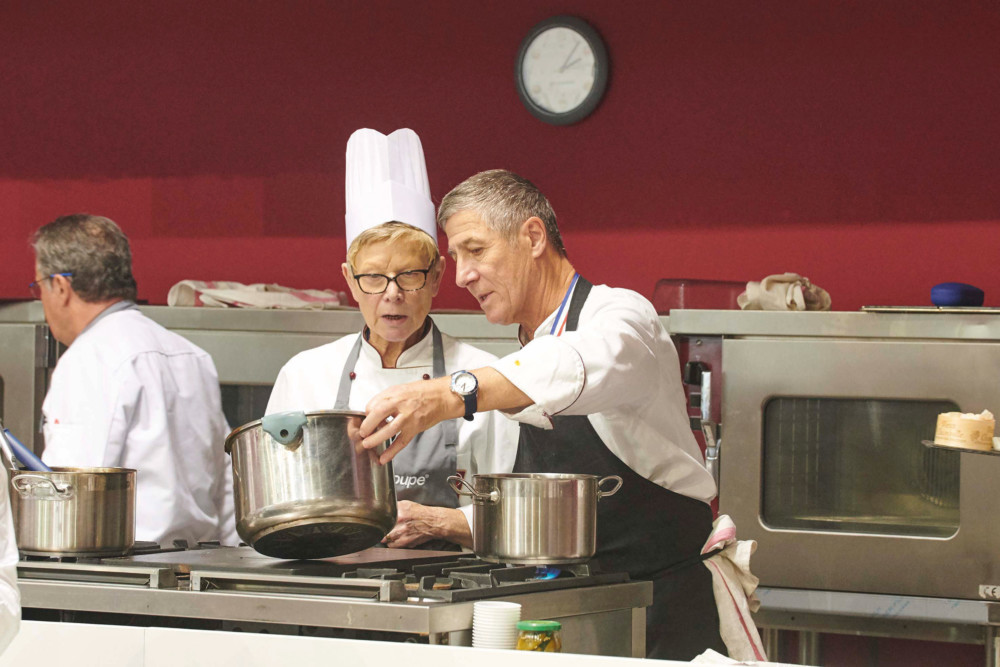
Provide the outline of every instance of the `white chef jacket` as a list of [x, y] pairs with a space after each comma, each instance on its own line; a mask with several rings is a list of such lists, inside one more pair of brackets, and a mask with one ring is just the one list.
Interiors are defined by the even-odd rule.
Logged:
[[[0, 653], [2, 653], [18, 632], [21, 617], [20, 598], [17, 582], [16, 566], [19, 558], [8, 495], [6, 491], [0, 493]], [[0, 466], [0, 482], [7, 490], [11, 489], [4, 466]]]
[[[266, 413], [301, 410], [305, 412], [334, 409], [341, 377], [347, 357], [359, 334], [350, 334], [328, 344], [296, 354], [279, 372], [266, 409]], [[518, 425], [495, 412], [475, 413], [473, 421], [458, 419], [457, 467], [469, 481], [474, 474], [505, 473], [512, 469], [517, 445]], [[432, 336], [429, 331], [423, 338], [400, 355], [394, 368], [383, 368], [380, 354], [367, 340], [363, 340], [355, 371], [356, 377], [352, 383], [349, 404], [351, 410], [364, 411], [369, 400], [379, 392], [392, 386], [422, 379], [425, 374], [432, 374]], [[445, 368], [448, 373], [483, 367], [495, 360], [495, 356], [442, 333], [442, 340]], [[466, 504], [472, 501], [466, 496], [462, 496], [459, 503]]]
[[237, 544], [233, 503], [231, 469], [223, 445], [229, 429], [222, 411], [218, 376], [210, 355], [195, 345], [144, 316], [137, 308], [113, 312], [96, 320], [75, 339], [57, 363], [43, 406], [45, 448], [42, 459], [51, 466], [118, 467], [137, 469], [136, 539], [170, 545], [174, 539], [185, 539], [192, 545], [199, 541], [220, 540], [226, 544]]
[[577, 330], [559, 333], [569, 310], [552, 312], [534, 332], [534, 339], [517, 352], [507, 355], [491, 365], [534, 401], [534, 405], [509, 416], [513, 419], [547, 429], [552, 427], [549, 415], [586, 415], [600, 438], [618, 458], [640, 475], [676, 493], [709, 503], [717, 491], [689, 425], [677, 351], [649, 301], [633, 291], [600, 285], [592, 288], [580, 314]]

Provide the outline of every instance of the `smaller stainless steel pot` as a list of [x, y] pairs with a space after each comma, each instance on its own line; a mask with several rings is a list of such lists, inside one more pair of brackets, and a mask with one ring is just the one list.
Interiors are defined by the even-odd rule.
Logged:
[[[595, 475], [530, 473], [475, 475], [471, 485], [459, 476], [449, 477], [448, 482], [459, 495], [473, 497], [473, 547], [477, 556], [487, 561], [523, 565], [570, 564], [588, 561], [596, 551], [597, 502], [603, 497], [611, 496], [620, 489], [623, 480], [617, 476], [599, 478]], [[599, 487], [610, 479], [618, 484], [605, 492]]]
[[56, 467], [50, 472], [11, 472], [11, 506], [18, 548], [22, 554], [48, 556], [119, 556], [127, 554], [134, 544], [136, 470], [120, 468], [84, 468]]

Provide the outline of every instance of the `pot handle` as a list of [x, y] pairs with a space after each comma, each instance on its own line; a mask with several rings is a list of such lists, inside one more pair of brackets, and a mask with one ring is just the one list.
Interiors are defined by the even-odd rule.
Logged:
[[261, 420], [261, 429], [282, 445], [289, 445], [300, 437], [303, 426], [308, 422], [304, 412], [300, 411], [282, 412], [264, 416]]
[[[68, 499], [73, 496], [73, 488], [71, 484], [58, 485], [52, 480], [42, 475], [30, 474], [19, 474], [11, 478], [11, 484], [21, 497], [30, 499], [33, 498], [49, 498]], [[55, 496], [49, 495], [48, 492], [44, 495], [37, 495], [34, 490], [40, 485], [34, 484], [21, 483], [21, 480], [27, 480], [30, 479], [39, 480], [51, 486]]]
[[[472, 485], [459, 475], [454, 475], [447, 478], [448, 485], [460, 496], [468, 496], [478, 501], [495, 503], [499, 501], [500, 497], [499, 491], [494, 490], [487, 494], [477, 492]], [[464, 486], [468, 491], [462, 490]]]
[[[601, 498], [613, 495], [618, 492], [623, 483], [622, 477], [615, 475], [611, 475], [603, 478], [598, 481], [597, 499], [600, 500]], [[607, 491], [602, 490], [600, 487], [603, 483], [610, 480], [617, 481], [617, 483], [611, 490]]]

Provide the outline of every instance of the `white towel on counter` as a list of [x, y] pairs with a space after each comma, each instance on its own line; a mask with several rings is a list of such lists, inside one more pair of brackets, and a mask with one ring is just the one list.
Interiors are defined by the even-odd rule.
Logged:
[[746, 290], [737, 297], [737, 303], [742, 310], [792, 311], [825, 311], [830, 310], [831, 302], [830, 295], [823, 289], [810, 283], [809, 279], [794, 273], [769, 275], [759, 282], [748, 282]]
[[759, 634], [751, 616], [761, 606], [755, 592], [760, 580], [750, 572], [750, 559], [757, 546], [756, 540], [737, 541], [735, 524], [728, 515], [721, 515], [713, 523], [713, 530], [701, 551], [703, 555], [717, 550], [716, 554], [702, 561], [712, 574], [714, 594], [720, 620], [720, 634], [731, 658], [741, 661], [767, 661]]
[[313, 310], [332, 309], [347, 306], [347, 299], [344, 293], [331, 290], [303, 289], [301, 290], [274, 284], [245, 284], [228, 281], [206, 281], [184, 280], [171, 287], [168, 294], [167, 302], [169, 306], [195, 306]]
[[749, 661], [739, 660], [735, 660], [722, 655], [715, 651], [708, 649], [703, 653], [691, 660], [692, 664], [732, 665], [747, 665], [759, 667], [793, 667], [791, 663], [784, 663], [762, 662], [753, 660]]

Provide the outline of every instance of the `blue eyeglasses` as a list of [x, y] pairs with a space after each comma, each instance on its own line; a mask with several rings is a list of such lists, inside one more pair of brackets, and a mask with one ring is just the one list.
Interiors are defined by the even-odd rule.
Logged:
[[57, 276], [70, 277], [74, 276], [72, 272], [62, 272], [58, 273], [54, 273], [34, 281], [29, 284], [29, 289], [32, 295], [35, 299], [39, 299], [41, 292], [41, 283], [47, 280], [50, 280]]

